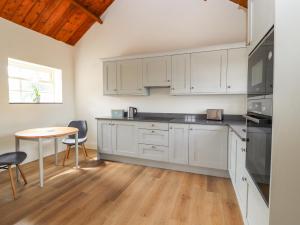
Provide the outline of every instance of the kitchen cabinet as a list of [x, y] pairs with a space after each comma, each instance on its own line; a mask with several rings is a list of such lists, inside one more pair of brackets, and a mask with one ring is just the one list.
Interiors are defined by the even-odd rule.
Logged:
[[97, 126], [97, 130], [98, 134], [97, 135], [97, 139], [98, 151], [100, 151], [100, 153], [106, 153], [111, 154], [113, 153], [112, 142], [112, 130], [111, 121], [98, 121]]
[[231, 129], [229, 129], [228, 142], [228, 168], [230, 177], [232, 181], [233, 185], [235, 185], [236, 177], [236, 158], [237, 142], [237, 138], [233, 130]]
[[149, 94], [147, 89], [143, 87], [143, 77], [142, 64], [142, 60], [138, 59], [133, 59], [135, 60], [129, 60], [121, 61], [117, 63], [117, 90], [118, 94], [126, 95], [130, 94], [131, 95], [145, 95]]
[[112, 123], [111, 121], [112, 131], [112, 145], [113, 153], [118, 155], [131, 156], [136, 156], [138, 155], [137, 142], [136, 127], [135, 123], [129, 122], [125, 122], [121, 121], [117, 122], [113, 121]]
[[154, 57], [144, 58], [143, 61], [143, 83], [144, 87], [166, 87], [170, 86], [171, 82], [171, 56], [163, 56], [159, 57]]
[[153, 130], [145, 129], [138, 129], [138, 139], [139, 143], [147, 144], [151, 145], [168, 146], [169, 144], [169, 132], [165, 130], [157, 130], [151, 129]]
[[274, 0], [248, 0], [248, 39], [249, 51], [252, 51], [267, 33], [272, 27], [274, 24], [274, 15], [275, 9], [274, 4], [275, 6]]
[[247, 221], [248, 225], [269, 225], [269, 209], [265, 202], [264, 201], [255, 185], [249, 178], [248, 181], [248, 197], [247, 216]]
[[168, 147], [162, 146], [153, 145], [139, 144], [139, 153], [141, 158], [153, 160], [159, 161], [163, 161], [167, 162], [168, 160]]
[[247, 94], [247, 83], [248, 61], [248, 56], [247, 49], [245, 48], [238, 48], [236, 49], [229, 49], [228, 52], [228, 59], [227, 80], [227, 93], [230, 94]]
[[172, 56], [172, 67], [171, 84], [171, 88], [170, 93], [173, 95], [183, 94], [187, 94], [190, 93], [191, 79], [190, 63], [190, 59], [191, 55], [189, 54], [184, 54], [180, 55], [176, 55]]
[[219, 51], [215, 51], [195, 53], [191, 54], [191, 94], [222, 94], [226, 93], [226, 84], [227, 62], [227, 50], [221, 50]]
[[170, 124], [169, 127], [169, 161], [174, 163], [181, 164], [188, 164], [188, 151], [189, 153], [188, 144], [188, 139], [189, 141], [188, 134], [189, 130], [189, 125], [183, 124]]
[[118, 94], [117, 77], [117, 62], [104, 62], [103, 65], [103, 89], [104, 95], [114, 95]]
[[225, 126], [201, 125], [190, 125], [189, 136], [189, 165], [198, 166], [206, 168], [210, 168], [223, 170], [227, 170], [227, 136], [228, 138], [227, 132], [228, 128]]
[[246, 144], [240, 138], [236, 136], [236, 163], [236, 180], [235, 184], [238, 196], [241, 211], [244, 217], [245, 215], [246, 217], [247, 207], [247, 193], [248, 185], [246, 175], [246, 168], [245, 164], [246, 156]]

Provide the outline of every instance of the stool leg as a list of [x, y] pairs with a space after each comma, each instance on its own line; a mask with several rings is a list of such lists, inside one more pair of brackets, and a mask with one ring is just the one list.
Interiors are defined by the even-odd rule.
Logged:
[[65, 162], [68, 157], [70, 151], [70, 147], [68, 144], [67, 147], [65, 155], [63, 162], [63, 166], [65, 166]]
[[13, 194], [14, 199], [16, 199], [16, 191], [15, 184], [13, 179], [12, 168], [11, 170], [11, 165], [8, 165], [8, 169], [9, 175], [10, 176], [11, 186]]
[[27, 180], [24, 173], [23, 172], [18, 164], [16, 166], [18, 170], [19, 170], [22, 177], [24, 181], [24, 185], [28, 184], [27, 183]]
[[88, 154], [84, 143], [81, 145], [83, 146], [86, 157], [88, 157]]
[[84, 150], [83, 145], [80, 145], [80, 147], [84, 156], [85, 160], [87, 159], [86, 154]]

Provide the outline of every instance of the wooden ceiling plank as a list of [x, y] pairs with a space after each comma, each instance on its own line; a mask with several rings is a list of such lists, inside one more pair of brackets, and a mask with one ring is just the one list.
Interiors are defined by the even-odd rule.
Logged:
[[248, 0], [229, 0], [241, 6], [242, 7], [247, 8], [248, 6]]
[[53, 11], [47, 20], [47, 21], [42, 27], [39, 31], [40, 32], [44, 34], [49, 35], [50, 30], [54, 28], [62, 19], [65, 15], [64, 14], [66, 13], [70, 6], [71, 2], [71, 0], [65, 0], [61, 1], [57, 8]]
[[1, 16], [6, 19], [11, 20], [11, 19], [15, 13], [19, 6], [22, 2], [22, 0], [8, 0], [6, 4], [2, 11]]
[[75, 45], [81, 38], [90, 28], [95, 22], [95, 21], [88, 17], [87, 17], [83, 24], [76, 30], [66, 43], [67, 43], [71, 45]]
[[61, 0], [51, 0], [44, 10], [41, 14], [40, 16], [32, 26], [32, 30], [33, 29], [37, 31], [40, 31], [44, 25], [45, 25], [49, 18], [52, 14], [59, 6], [61, 2]]
[[100, 10], [100, 17], [107, 9], [114, 1], [115, 0], [102, 0], [102, 5], [100, 6], [102, 6]]
[[79, 8], [89, 16], [96, 21], [101, 24], [104, 22], [97, 16], [90, 11], [86, 8], [77, 2], [78, 1], [73, 0], [72, 3], [73, 4]]
[[0, 14], [1, 16], [2, 12], [6, 5], [9, 0], [3, 0], [1, 1], [0, 2]]
[[42, 12], [46, 7], [51, 0], [40, 0], [36, 2], [36, 3], [31, 9], [27, 15], [24, 19], [23, 22], [24, 26], [31, 27], [39, 17]]
[[57, 22], [47, 34], [52, 37], [56, 38], [57, 33], [59, 33], [59, 32], [62, 28], [68, 21], [70, 18], [74, 13], [76, 9], [76, 7], [75, 6], [71, 4], [67, 10], [64, 14], [64, 16], [59, 20]]
[[67, 22], [62, 28], [56, 36], [56, 39], [60, 40], [64, 42], [68, 41], [69, 39], [75, 32], [84, 22], [88, 16], [79, 9], [79, 12], [74, 13]]
[[30, 11], [32, 7], [33, 7], [36, 2], [36, 0], [23, 0], [19, 7], [15, 13], [11, 20], [16, 23], [20, 24], [22, 23], [24, 19]]

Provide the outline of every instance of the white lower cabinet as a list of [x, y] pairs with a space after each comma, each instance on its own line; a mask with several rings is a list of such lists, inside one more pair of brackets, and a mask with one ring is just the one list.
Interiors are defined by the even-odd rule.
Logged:
[[210, 168], [214, 169], [227, 170], [227, 136], [228, 128], [225, 126], [203, 125], [190, 125], [189, 136], [189, 164], [193, 166], [199, 166], [205, 168]]
[[137, 142], [136, 127], [135, 123], [129, 122], [114, 122], [114, 120], [111, 124], [112, 128], [112, 145], [113, 153], [118, 155], [131, 156], [136, 156], [138, 155]]
[[168, 147], [162, 146], [153, 145], [139, 144], [139, 153], [141, 158], [153, 160], [160, 161], [168, 161]]
[[269, 209], [260, 194], [258, 190], [254, 184], [250, 179], [248, 182], [248, 194], [247, 221], [248, 225], [269, 225]]
[[112, 130], [111, 121], [98, 121], [97, 128], [97, 133], [98, 131], [97, 138], [98, 151], [100, 151], [100, 153], [106, 153], [111, 154], [113, 153], [112, 144]]
[[189, 152], [188, 145], [188, 133], [189, 125], [183, 124], [170, 124], [169, 127], [169, 161], [174, 163], [181, 164], [188, 164], [188, 150]]
[[229, 153], [229, 171], [230, 175], [236, 194], [245, 225], [268, 225], [268, 219], [269, 213], [268, 207], [264, 201], [257, 188], [253, 182], [246, 169], [246, 142], [243, 141], [230, 129], [228, 137], [229, 137]]

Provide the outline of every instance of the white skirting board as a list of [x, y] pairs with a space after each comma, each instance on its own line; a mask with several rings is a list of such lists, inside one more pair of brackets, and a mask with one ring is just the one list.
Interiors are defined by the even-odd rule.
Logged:
[[205, 168], [197, 167], [193, 166], [176, 164], [165, 162], [154, 161], [145, 159], [135, 158], [128, 157], [124, 156], [105, 154], [101, 154], [99, 158], [99, 154], [97, 159], [115, 161], [124, 163], [128, 163], [137, 165], [141, 165], [145, 166], [172, 170], [192, 173], [219, 177], [229, 178], [229, 174], [227, 170], [220, 170]]

